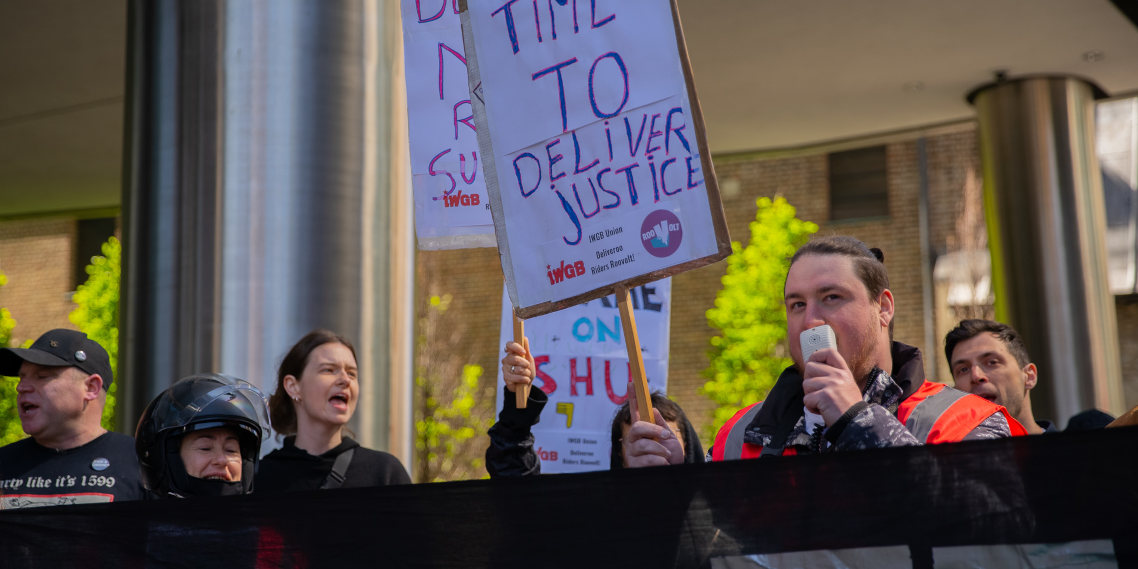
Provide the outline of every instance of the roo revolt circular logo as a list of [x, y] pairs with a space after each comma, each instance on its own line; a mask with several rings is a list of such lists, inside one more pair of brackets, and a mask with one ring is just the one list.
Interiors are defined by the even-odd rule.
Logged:
[[640, 233], [643, 245], [646, 251], [656, 257], [666, 257], [672, 255], [678, 248], [682, 240], [683, 232], [679, 219], [675, 214], [668, 210], [656, 210], [648, 215], [643, 222]]

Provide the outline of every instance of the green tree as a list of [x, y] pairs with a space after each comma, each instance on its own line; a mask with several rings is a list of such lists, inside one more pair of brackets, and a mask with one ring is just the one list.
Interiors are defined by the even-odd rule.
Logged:
[[[118, 239], [112, 235], [102, 246], [102, 256], [94, 256], [86, 269], [88, 276], [86, 282], [79, 286], [73, 297], [77, 307], [69, 315], [70, 321], [89, 337], [104, 347], [109, 355], [112, 372], [117, 375], [118, 314], [121, 270], [121, 245]], [[104, 428], [113, 429], [115, 416], [115, 395], [119, 384], [116, 380], [110, 385], [102, 420]]]
[[710, 365], [705, 374], [708, 380], [700, 391], [717, 403], [708, 440], [713, 439], [716, 431], [741, 407], [764, 399], [782, 370], [790, 364], [786, 346], [786, 320], [783, 302], [783, 288], [790, 257], [819, 228], [816, 224], [795, 218], [796, 210], [782, 196], [775, 199], [758, 198], [756, 217], [750, 224], [750, 241], [745, 247], [739, 242], [732, 242], [733, 253], [727, 260], [727, 269], [713, 307], [706, 314], [710, 326], [720, 332], [710, 340]]
[[[17, 379], [10, 377], [0, 377], [0, 447], [25, 437], [16, 407], [16, 387]], [[0, 308], [0, 347], [11, 347], [11, 333], [17, 323], [6, 308]], [[0, 272], [0, 287], [7, 285], [7, 277]]]
[[463, 459], [460, 452], [465, 443], [486, 432], [491, 424], [476, 419], [471, 413], [476, 401], [482, 369], [479, 365], [463, 365], [461, 379], [449, 401], [440, 400], [438, 390], [429, 389], [426, 376], [416, 377], [416, 387], [422, 391], [433, 392], [425, 398], [424, 415], [416, 423], [416, 449], [419, 455], [416, 463], [419, 467], [421, 481], [440, 481], [461, 479], [474, 476], [482, 465], [482, 459], [478, 457]]
[[[494, 385], [480, 382], [483, 372], [482, 366], [466, 363], [453, 349], [464, 330], [462, 324], [446, 314], [453, 296], [449, 294], [430, 296], [426, 310], [419, 316], [415, 381], [415, 468], [414, 477], [416, 482], [433, 482], [477, 478], [485, 476], [484, 466], [485, 434], [493, 422], [492, 408], [487, 412], [479, 402], [494, 401]], [[428, 345], [428, 338], [442, 339], [436, 345]]]

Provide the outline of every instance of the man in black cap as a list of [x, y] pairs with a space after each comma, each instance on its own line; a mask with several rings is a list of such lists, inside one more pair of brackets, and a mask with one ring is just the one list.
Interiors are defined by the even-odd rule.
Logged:
[[108, 354], [104, 348], [81, 332], [57, 328], [44, 334], [29, 349], [11, 348], [0, 349], [0, 375], [18, 377], [17, 408], [23, 429], [30, 437], [0, 448], [0, 509], [141, 499], [143, 494], [133, 437], [107, 431], [100, 426], [106, 399], [106, 392], [113, 379]]

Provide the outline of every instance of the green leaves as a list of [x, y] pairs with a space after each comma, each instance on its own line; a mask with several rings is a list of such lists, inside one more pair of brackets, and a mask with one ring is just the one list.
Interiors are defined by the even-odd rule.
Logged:
[[783, 288], [790, 258], [819, 228], [816, 224], [795, 218], [796, 210], [783, 197], [769, 198], [758, 198], [755, 221], [750, 223], [750, 241], [745, 247], [739, 242], [732, 242], [733, 253], [727, 260], [727, 270], [721, 281], [723, 285], [715, 300], [715, 306], [706, 312], [708, 324], [720, 332], [710, 340], [709, 365], [704, 375], [709, 379], [700, 391], [718, 404], [714, 414], [711, 436], [740, 408], [763, 399], [783, 369], [790, 364], [785, 342], [786, 322], [783, 304]]
[[[426, 305], [420, 308], [416, 345], [415, 399], [415, 482], [434, 482], [474, 478], [484, 472], [484, 435], [493, 422], [494, 377], [483, 383], [483, 367], [471, 363], [459, 348], [461, 337], [469, 331], [462, 312], [448, 313], [455, 298], [449, 293], [428, 295]], [[431, 344], [428, 339], [442, 339]]]
[[[117, 375], [118, 314], [121, 270], [121, 244], [117, 238], [112, 236], [102, 246], [102, 256], [94, 256], [86, 269], [88, 280], [79, 286], [72, 299], [78, 306], [69, 315], [70, 321], [89, 337], [104, 347], [108, 353], [112, 370]], [[115, 381], [110, 386], [102, 421], [104, 428], [112, 429], [114, 424], [115, 396], [119, 382]]]
[[[477, 365], [463, 365], [461, 380], [449, 401], [441, 401], [434, 397], [428, 397], [426, 402], [427, 412], [416, 424], [416, 448], [420, 456], [434, 464], [437, 475], [430, 482], [448, 480], [442, 473], [449, 473], [462, 465], [456, 463], [464, 460], [459, 456], [464, 443], [485, 432], [490, 426], [489, 422], [472, 415], [480, 391], [479, 382], [483, 369]], [[427, 378], [421, 376], [416, 379], [417, 388], [426, 389]], [[469, 466], [474, 468], [481, 467], [481, 459], [476, 457]]]
[[[18, 411], [16, 407], [16, 386], [18, 379], [11, 377], [0, 377], [0, 447], [25, 437], [18, 415]], [[6, 308], [0, 308], [0, 347], [10, 347], [11, 333], [17, 323]], [[0, 288], [7, 283], [7, 277], [0, 272]]]
[[[0, 347], [8, 347], [11, 340], [11, 333], [15, 326], [16, 322], [7, 308], [0, 308]], [[5, 274], [0, 271], [0, 287], [7, 285], [7, 278]]]

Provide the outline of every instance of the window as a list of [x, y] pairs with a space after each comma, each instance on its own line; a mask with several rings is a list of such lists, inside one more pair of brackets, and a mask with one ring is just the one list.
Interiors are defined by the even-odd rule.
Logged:
[[116, 224], [116, 218], [99, 218], [95, 219], [81, 219], [77, 221], [77, 237], [74, 251], [73, 276], [72, 290], [76, 290], [79, 285], [84, 283], [87, 279], [86, 267], [90, 264], [92, 257], [102, 255], [102, 245], [110, 236], [114, 235]]
[[829, 172], [830, 220], [839, 220], [885, 216], [889, 215], [886, 167], [886, 153], [884, 145], [828, 154]]

